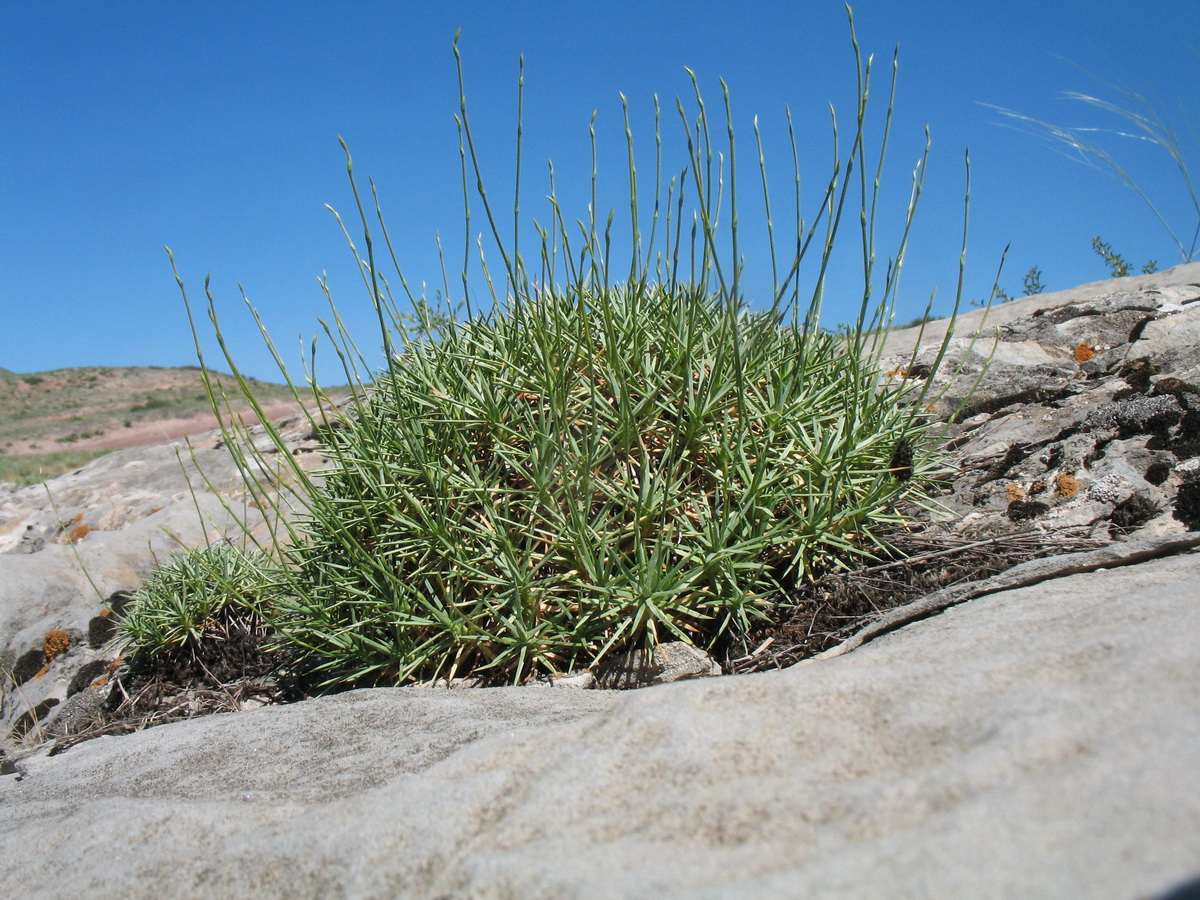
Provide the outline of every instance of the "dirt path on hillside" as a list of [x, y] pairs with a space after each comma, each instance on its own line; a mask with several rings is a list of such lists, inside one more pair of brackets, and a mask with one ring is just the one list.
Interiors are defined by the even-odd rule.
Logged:
[[[143, 446], [178, 440], [186, 436], [195, 436], [215, 430], [220, 426], [213, 414], [201, 414], [186, 418], [173, 418], [140, 422], [136, 422], [132, 426], [74, 442], [71, 447], [83, 450], [109, 450]], [[278, 402], [265, 405], [264, 410], [269, 420], [276, 420], [289, 415], [298, 414], [302, 407], [293, 402]], [[256, 424], [259, 420], [257, 416], [249, 414], [245, 416], [245, 424]], [[48, 446], [42, 450], [30, 450], [29, 452], [50, 452], [52, 447]]]

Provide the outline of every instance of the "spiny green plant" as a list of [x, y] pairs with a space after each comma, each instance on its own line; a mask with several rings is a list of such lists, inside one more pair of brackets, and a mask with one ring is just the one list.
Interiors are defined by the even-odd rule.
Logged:
[[117, 637], [121, 643], [133, 651], [151, 656], [194, 649], [199, 642], [232, 617], [261, 617], [280, 587], [276, 563], [260, 552], [246, 550], [223, 542], [197, 550], [176, 554], [148, 575], [141, 587], [130, 599], [116, 620]]
[[[437, 312], [408, 289], [371, 183], [374, 216], [368, 215], [347, 151], [347, 169], [361, 227], [361, 250], [342, 224], [377, 316], [386, 362], [378, 373], [344, 327], [331, 297], [332, 324], [322, 324], [356, 393], [343, 410], [330, 406], [308, 373], [311, 424], [326, 437], [330, 467], [315, 478], [286, 453], [274, 454], [288, 469], [267, 478], [270, 462], [234, 416], [224, 415], [228, 435], [258, 507], [275, 509], [270, 547], [288, 584], [268, 613], [292, 659], [331, 683], [393, 684], [475, 674], [502, 682], [593, 665], [615, 651], [681, 639], [714, 651], [739, 647], [752, 621], [786, 602], [788, 588], [814, 573], [849, 565], [886, 547], [885, 531], [924, 497], [939, 467], [926, 410], [928, 383], [882, 377], [879, 364], [926, 159], [915, 170], [899, 247], [878, 290], [874, 242], [879, 186], [894, 100], [896, 60], [878, 155], [868, 158], [865, 127], [872, 60], [861, 56], [850, 20], [859, 91], [853, 140], [843, 156], [834, 117], [834, 167], [811, 225], [802, 220], [793, 125], [794, 231], [777, 242], [761, 140], [757, 160], [770, 248], [773, 295], [755, 312], [743, 295], [734, 132], [728, 91], [722, 81], [726, 141], [716, 139], [694, 74], [694, 112], [676, 102], [688, 148], [684, 165], [664, 185], [659, 105], [656, 98], [653, 211], [640, 193], [626, 103], [631, 248], [628, 264], [613, 262], [612, 215], [598, 218], [595, 167], [588, 216], [571, 222], [559, 205], [550, 168], [550, 221], [534, 224], [540, 240], [531, 259], [519, 251], [520, 126], [512, 241], [501, 237], [501, 215], [483, 186], [458, 52], [464, 216], [470, 236], [472, 178], [500, 266], [478, 255], [491, 304], [474, 310], [463, 260], [463, 319]], [[818, 327], [829, 262], [847, 205], [858, 211], [863, 273], [857, 321], [836, 334]], [[207, 283], [208, 314], [226, 362], [257, 412], [256, 398], [227, 349]], [[811, 248], [820, 255], [811, 301], [801, 301], [800, 268]], [[253, 308], [251, 312], [297, 399], [302, 397]], [[179, 278], [203, 370], [208, 371], [187, 291]], [[214, 410], [228, 413], [228, 397], [210, 386]], [[263, 416], [268, 435], [282, 448], [282, 436]], [[401, 312], [401, 299], [413, 305], [416, 324]]]

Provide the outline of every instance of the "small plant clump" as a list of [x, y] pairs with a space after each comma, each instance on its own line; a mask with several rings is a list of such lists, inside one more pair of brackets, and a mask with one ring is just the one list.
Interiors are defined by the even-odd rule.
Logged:
[[413, 343], [391, 366], [348, 427], [331, 433], [332, 466], [315, 516], [290, 558], [305, 589], [283, 603], [276, 624], [286, 636], [339, 672], [389, 681], [429, 680], [471, 671], [511, 679], [590, 665], [613, 648], [682, 640], [710, 650], [735, 640], [797, 581], [875, 548], [871, 535], [925, 484], [930, 462], [923, 454], [915, 480], [892, 464], [920, 439], [925, 422], [879, 385], [876, 373], [854, 361], [845, 342], [826, 332], [725, 306], [699, 290], [633, 285], [592, 292], [540, 292], [512, 311], [458, 325], [436, 342]]
[[1035, 265], [1026, 273], [1023, 279], [1024, 296], [1038, 295], [1045, 292], [1045, 286], [1041, 279], [1042, 273], [1039, 267]]
[[[1131, 264], [1121, 255], [1113, 250], [1111, 245], [1099, 236], [1092, 238], [1092, 246], [1095, 253], [1101, 257], [1113, 277], [1124, 277], [1131, 274]], [[1157, 271], [1157, 261], [1152, 259], [1142, 266], [1141, 273], [1150, 274]]]
[[[501, 238], [496, 210], [483, 186], [459, 68], [464, 196], [470, 167], [502, 267], [493, 271], [479, 254], [491, 306], [474, 311], [463, 264], [465, 317], [437, 314], [377, 261], [377, 239], [346, 155], [365, 251], [351, 243], [379, 322], [385, 367], [375, 375], [333, 307], [334, 328], [325, 327], [355, 392], [349, 407], [336, 411], [314, 386], [308, 418], [327, 443], [329, 468], [314, 478], [287, 453], [275, 453], [293, 485], [283, 492], [262, 450], [230, 414], [223, 424], [258, 509], [275, 509], [273, 558], [237, 556], [222, 547], [175, 559], [150, 579], [122, 617], [124, 635], [145, 651], [196, 642], [223, 609], [251, 608], [268, 619], [289, 662], [330, 685], [407, 683], [473, 675], [498, 683], [594, 666], [611, 654], [680, 639], [726, 658], [743, 654], [754, 623], [769, 620], [797, 584], [888, 550], [885, 532], [925, 499], [941, 467], [929, 416], [928, 380], [886, 379], [878, 366], [926, 160], [918, 164], [900, 246], [878, 292], [874, 240], [878, 183], [864, 145], [870, 64], [853, 41], [860, 93], [853, 140], [826, 186], [815, 222], [806, 225], [795, 197], [795, 234], [776, 244], [762, 151], [758, 159], [770, 244], [772, 294], [755, 310], [743, 294], [732, 117], [725, 91], [727, 151], [716, 146], [696, 79], [696, 115], [678, 104], [688, 148], [684, 167], [665, 182], [657, 116], [654, 212], [639, 202], [632, 131], [628, 128], [631, 256], [627, 264], [612, 262], [611, 213], [606, 226], [593, 201], [585, 219], [568, 225], [550, 184], [551, 219], [528, 262], [518, 250], [518, 198], [511, 242]], [[861, 223], [863, 274], [858, 321], [833, 333], [819, 327], [823, 281], [849, 197]], [[224, 341], [210, 293], [209, 314], [227, 362], [252, 408], [262, 411]], [[807, 305], [800, 297], [799, 264], [812, 246], [820, 274]], [[210, 377], [197, 332], [197, 350], [214, 412], [227, 400]], [[375, 207], [387, 259], [397, 262], [382, 215]], [[403, 291], [416, 314], [403, 313], [391, 286]], [[277, 450], [284, 440], [261, 414]]]
[[116, 631], [120, 642], [133, 651], [150, 656], [180, 652], [193, 652], [204, 639], [227, 629], [231, 622], [242, 620], [259, 620], [279, 586], [274, 563], [263, 554], [220, 543], [198, 550], [178, 554], [148, 575], [142, 586], [123, 607], [116, 621]]

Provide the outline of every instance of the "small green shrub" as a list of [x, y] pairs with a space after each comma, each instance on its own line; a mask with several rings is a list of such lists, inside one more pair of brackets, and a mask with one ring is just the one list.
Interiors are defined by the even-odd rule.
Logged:
[[743, 633], [802, 577], [874, 548], [870, 538], [926, 482], [926, 455], [915, 474], [893, 461], [923, 442], [924, 420], [898, 401], [903, 392], [881, 388], [875, 372], [853, 360], [854, 346], [833, 335], [726, 305], [698, 290], [632, 285], [593, 292], [538, 292], [516, 309], [454, 327], [440, 341], [412, 343], [381, 378], [360, 413], [330, 435], [334, 460], [304, 540], [289, 555], [305, 588], [283, 604], [279, 630], [337, 671], [394, 682], [473, 671], [513, 678], [589, 665], [612, 647], [683, 640], [708, 648]]
[[1033, 265], [1023, 278], [1024, 296], [1038, 295], [1045, 292], [1045, 287], [1041, 279], [1042, 273], [1039, 267]]
[[[1099, 235], [1092, 239], [1092, 245], [1094, 252], [1102, 258], [1113, 277], [1125, 277], [1131, 273], [1131, 266], [1123, 256], [1113, 250], [1110, 244], [1104, 241]], [[1142, 266], [1141, 272], [1146, 275], [1157, 271], [1158, 263], [1152, 259]]]
[[140, 412], [167, 408], [172, 405], [170, 400], [159, 397], [152, 397], [143, 402], [129, 407], [129, 412]]
[[264, 554], [224, 544], [215, 544], [206, 548], [178, 554], [148, 575], [140, 589], [130, 599], [117, 618], [116, 625], [118, 638], [134, 651], [152, 656], [193, 647], [220, 622], [221, 617], [227, 613], [248, 612], [261, 616], [277, 594], [280, 582], [276, 566]]
[[[552, 226], [539, 226], [532, 271], [517, 248], [518, 203], [512, 242], [504, 241], [480, 175], [459, 68], [464, 196], [470, 167], [503, 270], [479, 260], [492, 304], [474, 312], [463, 267], [465, 319], [434, 311], [411, 292], [397, 263], [393, 277], [377, 261], [377, 240], [347, 160], [362, 229], [363, 250], [351, 242], [379, 321], [386, 367], [375, 375], [332, 306], [334, 326], [325, 329], [356, 392], [348, 409], [332, 410], [315, 386], [309, 397], [310, 423], [327, 442], [331, 466], [314, 478], [287, 453], [265, 454], [233, 416], [204, 359], [195, 319], [178, 272], [209, 396], [259, 509], [275, 509], [273, 552], [286, 585], [266, 609], [293, 661], [333, 683], [392, 684], [474, 674], [507, 682], [594, 664], [610, 653], [681, 639], [717, 652], [740, 648], [752, 621], [786, 604], [789, 587], [819, 572], [852, 565], [886, 546], [884, 531], [924, 498], [939, 466], [923, 384], [882, 376], [878, 364], [926, 160], [917, 166], [901, 242], [877, 294], [874, 236], [878, 179], [864, 145], [870, 67], [853, 41], [860, 93], [853, 142], [827, 183], [814, 224], [805, 225], [795, 197], [795, 234], [776, 244], [762, 151], [758, 159], [770, 243], [772, 292], [755, 312], [742, 295], [732, 119], [725, 94], [729, 169], [714, 142], [698, 85], [693, 117], [679, 104], [689, 151], [681, 172], [664, 183], [658, 123], [653, 215], [639, 205], [632, 131], [628, 128], [631, 253], [627, 267], [612, 259], [611, 229], [592, 202], [586, 218], [568, 226], [550, 184]], [[861, 227], [863, 274], [858, 321], [832, 334], [818, 327], [826, 271], [847, 199], [853, 195]], [[226, 362], [254, 411], [262, 413], [254, 388], [228, 352], [210, 293], [208, 311]], [[807, 305], [800, 295], [799, 266], [811, 246], [820, 254], [818, 279]], [[152, 584], [149, 595], [166, 608], [186, 584], [175, 575]], [[396, 263], [384, 220], [376, 215], [387, 258]], [[281, 434], [260, 414], [277, 450], [285, 447]], [[416, 311], [402, 314], [393, 284]]]

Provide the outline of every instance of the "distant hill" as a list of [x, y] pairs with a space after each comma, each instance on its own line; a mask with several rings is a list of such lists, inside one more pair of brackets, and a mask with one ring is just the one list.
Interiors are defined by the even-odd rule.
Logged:
[[[19, 375], [0, 368], [0, 481], [28, 483], [65, 472], [111, 449], [157, 443], [212, 430], [217, 427], [197, 366], [176, 368], [144, 367], [82, 367]], [[272, 419], [298, 410], [288, 387], [250, 379], [256, 395]], [[239, 395], [233, 376], [217, 375], [231, 397]], [[248, 409], [244, 402], [234, 407], [240, 411]]]

